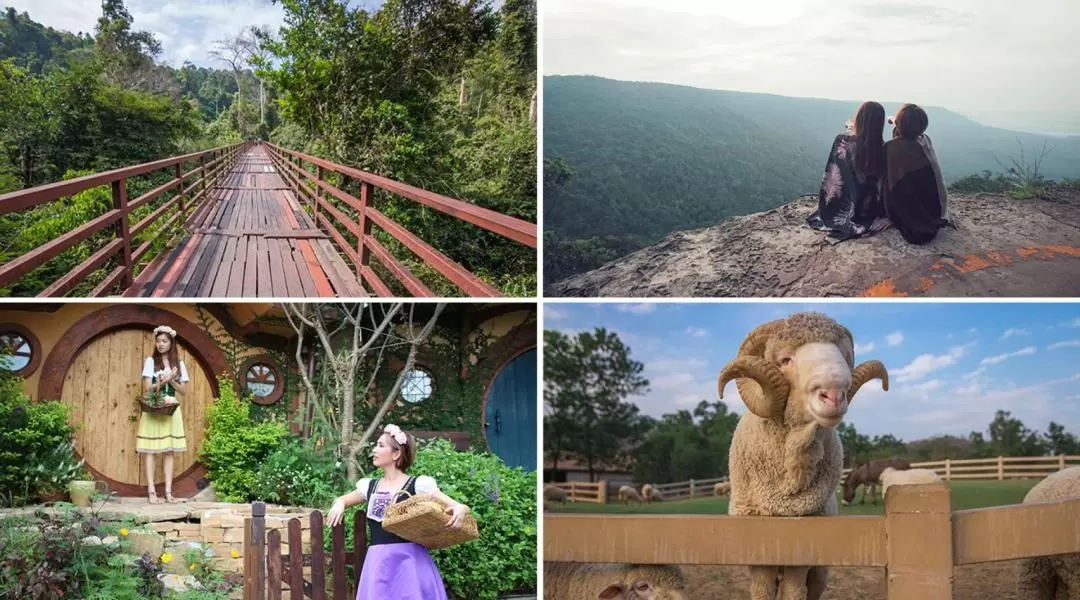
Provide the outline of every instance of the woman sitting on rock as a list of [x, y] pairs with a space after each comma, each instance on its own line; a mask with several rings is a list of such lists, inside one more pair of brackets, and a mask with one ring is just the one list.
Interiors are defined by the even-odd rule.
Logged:
[[925, 133], [928, 126], [928, 117], [923, 109], [913, 104], [904, 104], [890, 123], [894, 124], [893, 139], [885, 144], [886, 172], [882, 187], [882, 196], [887, 216], [906, 241], [913, 244], [924, 244], [932, 241], [941, 225], [949, 224], [947, 194], [941, 169], [929, 137]]
[[869, 101], [863, 103], [858, 110], [853, 123], [849, 123], [849, 133], [837, 135], [833, 142], [819, 191], [819, 207], [806, 221], [811, 228], [827, 232], [836, 241], [862, 236], [887, 226], [879, 196], [880, 181], [885, 169], [883, 133], [885, 125], [885, 109], [877, 102]]

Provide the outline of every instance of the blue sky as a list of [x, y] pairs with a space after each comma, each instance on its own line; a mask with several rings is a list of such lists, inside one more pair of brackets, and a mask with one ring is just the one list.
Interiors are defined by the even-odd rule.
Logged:
[[[858, 393], [846, 417], [862, 433], [873, 435], [890, 433], [908, 441], [940, 434], [967, 435], [971, 430], [984, 431], [998, 408], [1008, 410], [1031, 428], [1044, 432], [1051, 420], [1064, 424], [1069, 431], [1080, 435], [1080, 303], [716, 303], [544, 303], [543, 326], [570, 334], [600, 326], [616, 332], [632, 351], [632, 357], [645, 365], [644, 375], [651, 381], [649, 394], [631, 399], [644, 413], [655, 416], [696, 405], [699, 400], [718, 401], [716, 386], [719, 370], [734, 357], [746, 334], [761, 323], [802, 310], [816, 310], [832, 316], [852, 331], [856, 342], [856, 360], [880, 359], [890, 371], [890, 392], [883, 391], [879, 382], [871, 382]], [[727, 384], [724, 401], [737, 413], [744, 410], [733, 383]]]
[[[162, 61], [179, 68], [186, 59], [199, 66], [222, 68], [221, 64], [215, 61], [208, 54], [216, 40], [234, 35], [247, 26], [268, 26], [275, 31], [283, 24], [284, 11], [279, 3], [275, 4], [269, 0], [126, 0], [125, 4], [134, 20], [133, 29], [151, 31], [163, 45]], [[19, 12], [27, 12], [33, 20], [53, 28], [73, 32], [92, 33], [101, 14], [101, 1], [94, 0], [0, 0], [0, 7], [12, 6]], [[381, 6], [384, 0], [350, 0], [349, 4], [373, 10]]]

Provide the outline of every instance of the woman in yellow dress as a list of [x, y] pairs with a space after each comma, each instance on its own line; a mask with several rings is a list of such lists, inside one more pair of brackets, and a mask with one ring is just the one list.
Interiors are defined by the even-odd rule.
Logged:
[[[174, 453], [187, 451], [181, 406], [170, 416], [141, 412], [138, 428], [136, 452], [145, 455], [146, 475], [148, 487], [148, 501], [152, 504], [161, 503], [156, 494], [154, 479], [154, 455], [164, 453], [164, 480], [166, 501], [173, 504], [178, 500], [172, 496], [172, 480], [174, 460]], [[185, 364], [179, 360], [175, 343], [176, 331], [165, 325], [154, 328], [155, 350], [153, 356], [145, 358], [142, 376], [143, 392], [161, 391], [167, 402], [179, 402], [177, 397], [186, 395], [189, 379]]]

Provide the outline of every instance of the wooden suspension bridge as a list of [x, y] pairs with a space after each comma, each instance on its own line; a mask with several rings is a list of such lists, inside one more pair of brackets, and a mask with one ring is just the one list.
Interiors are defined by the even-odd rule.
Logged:
[[[36, 295], [47, 297], [64, 296], [81, 286], [86, 296], [217, 298], [249, 297], [272, 298], [396, 296], [432, 296], [437, 295], [379, 239], [375, 228], [448, 281], [466, 297], [500, 297], [500, 291], [380, 211], [375, 199], [376, 192], [404, 198], [535, 250], [537, 242], [536, 224], [396, 181], [265, 142], [248, 142], [156, 161], [0, 195], [0, 216], [37, 209], [98, 186], [111, 186], [112, 206], [108, 211], [26, 253], [0, 264], [0, 289], [7, 288], [65, 252], [88, 242], [94, 247], [91, 255]], [[173, 177], [131, 201], [127, 195], [131, 179], [165, 172]], [[326, 180], [332, 173], [336, 179], [359, 182], [359, 198]], [[161, 248], [163, 235], [173, 237], [173, 243]], [[99, 280], [92, 289], [85, 283]]]

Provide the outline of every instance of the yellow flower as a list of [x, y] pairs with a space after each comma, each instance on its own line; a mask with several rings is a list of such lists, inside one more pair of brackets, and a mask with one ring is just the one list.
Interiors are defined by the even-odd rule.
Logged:
[[121, 537], [125, 537], [128, 535], [129, 531], [127, 528], [121, 528], [119, 533]]
[[172, 559], [173, 557], [171, 553], [166, 552], [162, 554], [160, 558], [161, 562], [165, 564], [169, 563]]
[[231, 552], [231, 557], [235, 559], [236, 558], [240, 558], [241, 555], [239, 551], [238, 551], [234, 549]]
[[193, 571], [195, 570], [197, 565], [193, 563], [189, 566], [189, 570]]

